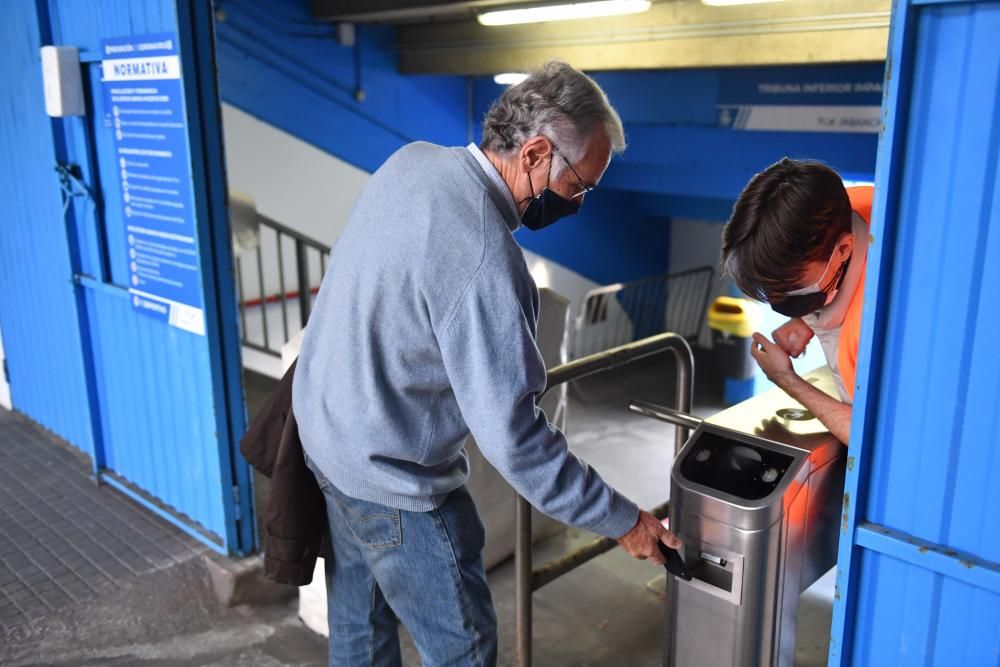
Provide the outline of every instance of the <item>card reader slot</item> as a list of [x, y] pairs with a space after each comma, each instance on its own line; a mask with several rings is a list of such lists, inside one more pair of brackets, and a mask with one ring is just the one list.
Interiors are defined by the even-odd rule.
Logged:
[[701, 553], [697, 559], [690, 559], [688, 568], [692, 577], [728, 593], [732, 593], [733, 581], [733, 567], [732, 563], [718, 557], [704, 558], [710, 554]]

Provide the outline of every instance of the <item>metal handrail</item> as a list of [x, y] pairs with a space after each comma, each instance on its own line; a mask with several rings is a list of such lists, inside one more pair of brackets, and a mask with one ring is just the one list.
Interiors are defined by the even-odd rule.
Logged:
[[[517, 664], [522, 667], [530, 667], [532, 642], [532, 593], [539, 588], [616, 546], [618, 542], [609, 538], [600, 538], [536, 569], [532, 569], [531, 504], [518, 494], [516, 504], [515, 572], [517, 655]], [[685, 338], [673, 333], [665, 333], [621, 346], [561, 365], [550, 371], [544, 394], [553, 388], [564, 383], [610, 370], [644, 358], [670, 351], [677, 359], [676, 407], [679, 412], [690, 413], [693, 390], [694, 361], [691, 348]], [[689, 429], [677, 424], [675, 431], [675, 456], [687, 438]], [[660, 519], [667, 515], [669, 503], [655, 507], [652, 513]]]
[[[280, 347], [293, 336], [294, 324], [290, 328], [289, 307], [290, 294], [286, 286], [284, 242], [286, 238], [292, 242], [294, 253], [290, 272], [294, 277], [295, 291], [294, 298], [299, 310], [298, 326], [304, 328], [311, 312], [312, 298], [311, 274], [309, 261], [311, 252], [319, 256], [320, 280], [324, 273], [331, 248], [258, 212], [257, 221], [261, 227], [269, 228], [275, 235], [278, 292], [273, 295], [266, 293], [266, 287], [273, 282], [267, 279], [260, 241], [252, 251], [254, 255], [251, 259], [256, 265], [258, 297], [256, 305], [261, 307], [262, 342], [251, 340], [247, 327], [246, 312], [248, 305], [245, 295], [243, 259], [251, 250], [236, 258], [239, 318], [241, 323], [241, 341], [243, 346], [280, 358]], [[283, 340], [272, 343], [268, 323], [267, 305], [275, 300], [280, 303]]]
[[628, 406], [629, 411], [640, 415], [645, 416], [676, 425], [680, 425], [690, 429], [696, 429], [701, 426], [703, 420], [688, 414], [662, 406], [644, 401], [632, 400]]

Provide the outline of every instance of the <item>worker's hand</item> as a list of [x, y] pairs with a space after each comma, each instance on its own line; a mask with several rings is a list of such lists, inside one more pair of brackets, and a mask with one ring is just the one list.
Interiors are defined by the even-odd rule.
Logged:
[[803, 354], [808, 343], [815, 333], [801, 318], [793, 318], [772, 332], [772, 337], [775, 343], [787, 354], [793, 358], [797, 358]]
[[665, 561], [659, 549], [658, 542], [662, 542], [669, 547], [677, 549], [681, 546], [681, 541], [664, 528], [660, 520], [647, 511], [641, 510], [636, 524], [629, 532], [617, 540], [622, 547], [632, 556], [641, 560], [648, 560], [659, 565], [663, 565]]
[[751, 346], [751, 354], [765, 374], [769, 379], [780, 387], [785, 388], [789, 378], [794, 377], [795, 373], [789, 355], [780, 347], [758, 332], [753, 334], [753, 342]]

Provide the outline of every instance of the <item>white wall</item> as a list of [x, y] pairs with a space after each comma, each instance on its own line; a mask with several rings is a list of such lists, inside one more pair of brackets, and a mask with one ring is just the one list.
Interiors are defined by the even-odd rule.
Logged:
[[[675, 219], [671, 221], [670, 268], [671, 273], [707, 266], [718, 267], [721, 250], [721, 237], [725, 221], [707, 221], [683, 219]], [[709, 303], [718, 296], [727, 294], [728, 282], [717, 277], [711, 291]], [[699, 345], [706, 347], [711, 346], [711, 335], [706, 326], [699, 340]]]
[[683, 271], [708, 265], [717, 266], [721, 251], [721, 240], [724, 222], [683, 219], [672, 219], [671, 226], [669, 269], [671, 273]]
[[367, 181], [369, 174], [228, 104], [222, 104], [224, 135], [229, 188], [251, 194], [259, 212], [327, 245], [332, 245], [346, 224], [352, 205]]

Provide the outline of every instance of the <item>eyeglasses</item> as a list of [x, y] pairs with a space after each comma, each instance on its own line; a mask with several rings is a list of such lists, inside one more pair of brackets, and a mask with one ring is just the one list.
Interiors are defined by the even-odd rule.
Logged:
[[571, 200], [582, 196], [596, 189], [596, 184], [589, 184], [583, 179], [570, 162], [553, 143], [554, 152], [557, 152], [575, 176], [581, 189], [580, 191], [572, 195]]

